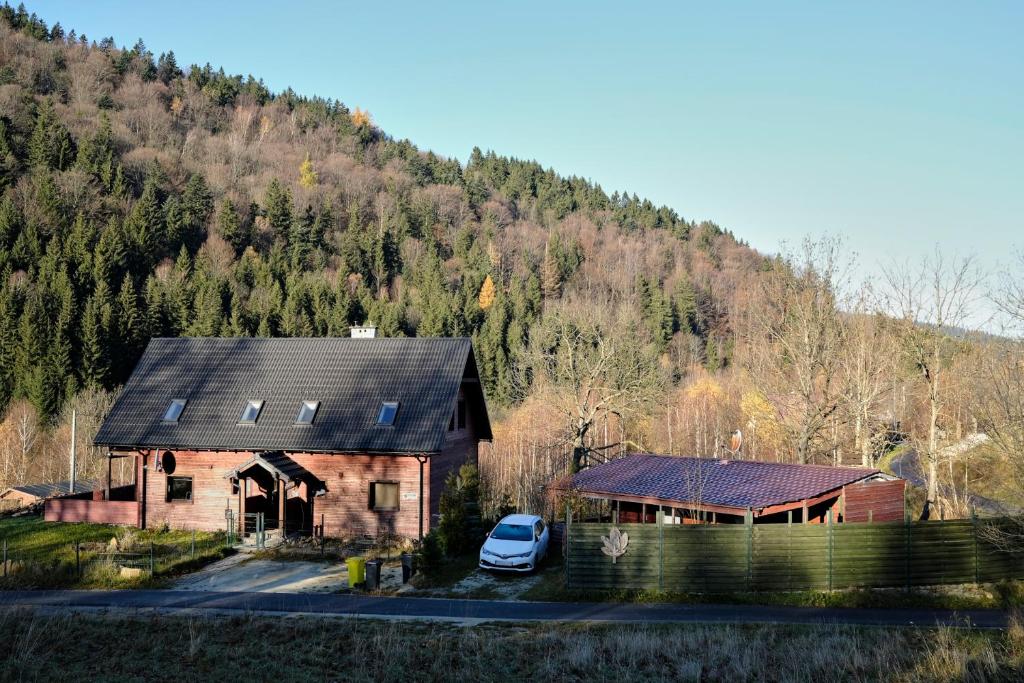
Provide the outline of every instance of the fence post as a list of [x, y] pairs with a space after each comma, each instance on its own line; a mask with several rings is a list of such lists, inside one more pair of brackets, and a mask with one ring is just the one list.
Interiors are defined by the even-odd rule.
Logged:
[[664, 516], [661, 505], [658, 505], [657, 518], [659, 533], [659, 570], [658, 581], [659, 591], [664, 591]]
[[325, 553], [325, 514], [323, 512], [321, 515], [320, 536], [321, 546], [320, 548], [321, 554], [322, 557]]
[[909, 592], [911, 584], [911, 573], [910, 575], [912, 544], [911, 533], [911, 523], [909, 513], [905, 511], [905, 520], [904, 518], [905, 530], [904, 538], [905, 546], [905, 551], [904, 555], [905, 563], [905, 591]]
[[833, 591], [833, 549], [834, 539], [833, 535], [834, 531], [833, 527], [834, 525], [833, 509], [830, 507], [828, 511], [827, 528], [828, 578], [828, 590]]
[[196, 552], [196, 533], [195, 529], [192, 529], [191, 538], [191, 558], [194, 559]]
[[974, 557], [974, 573], [975, 579], [974, 581], [976, 585], [980, 583], [979, 556], [978, 527], [978, 518], [976, 513], [976, 509], [972, 506], [971, 511], [972, 529], [973, 533]]
[[747, 563], [746, 572], [746, 588], [748, 592], [752, 590], [752, 566], [753, 544], [753, 534], [752, 511], [749, 507], [745, 514], [745, 523], [747, 534], [747, 548], [746, 559]]
[[565, 588], [569, 590], [570, 584], [570, 555], [571, 539], [572, 511], [571, 507], [567, 502], [566, 507], [565, 544], [564, 556], [565, 568]]
[[7, 540], [6, 537], [3, 541], [3, 576], [6, 578], [8, 574], [8, 551]]
[[75, 544], [76, 564], [76, 573], [79, 578], [81, 578], [81, 572], [80, 549], [80, 543], [76, 542]]
[[154, 574], [155, 564], [155, 558], [154, 545], [151, 541], [150, 545], [149, 566], [149, 571], [151, 578]]

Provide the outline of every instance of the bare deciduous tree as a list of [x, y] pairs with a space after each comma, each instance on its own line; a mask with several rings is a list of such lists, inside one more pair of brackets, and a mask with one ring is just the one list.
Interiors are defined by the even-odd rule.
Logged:
[[783, 425], [795, 450], [798, 462], [807, 464], [812, 458], [812, 447], [831, 423], [839, 405], [840, 350], [844, 342], [844, 331], [837, 303], [836, 289], [845, 276], [846, 267], [841, 256], [841, 243], [833, 238], [817, 242], [805, 240], [799, 254], [790, 254], [775, 261], [772, 271], [765, 275], [751, 330], [748, 368], [765, 395], [779, 408]]
[[846, 330], [844, 352], [840, 358], [843, 385], [842, 400], [845, 416], [853, 426], [854, 447], [860, 455], [862, 466], [873, 466], [877, 443], [873, 439], [877, 410], [883, 396], [888, 393], [898, 364], [890, 351], [893, 341], [889, 328], [879, 316], [870, 311], [874, 297], [869, 285], [865, 284], [853, 297], [844, 325]]
[[927, 499], [929, 505], [936, 505], [938, 490], [938, 468], [940, 456], [940, 422], [947, 392], [946, 371], [952, 359], [966, 348], [961, 336], [963, 327], [975, 320], [982, 276], [973, 257], [947, 259], [937, 248], [933, 254], [922, 259], [917, 268], [897, 267], [886, 269], [884, 274], [887, 290], [885, 305], [888, 313], [895, 321], [894, 328], [902, 353], [916, 369], [925, 390], [928, 409], [924, 434], [912, 434], [912, 439], [926, 463]]
[[564, 419], [564, 441], [572, 447], [572, 470], [577, 471], [587, 464], [590, 454], [618, 445], [605, 443], [595, 446], [593, 428], [600, 418], [611, 415], [621, 419], [644, 412], [661, 392], [663, 383], [655, 355], [648, 344], [643, 342], [635, 321], [637, 317], [622, 309], [610, 315], [591, 310], [580, 310], [564, 305], [552, 311], [532, 333], [529, 346], [519, 360], [517, 374], [524, 389], [528, 384], [544, 394]]

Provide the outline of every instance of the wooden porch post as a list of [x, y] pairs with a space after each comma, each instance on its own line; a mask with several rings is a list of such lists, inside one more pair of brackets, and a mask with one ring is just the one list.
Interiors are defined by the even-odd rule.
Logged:
[[240, 536], [244, 541], [245, 525], [245, 514], [247, 490], [247, 479], [243, 477], [239, 477], [239, 512]]
[[278, 521], [279, 527], [281, 531], [282, 538], [284, 538], [285, 532], [285, 482], [279, 477], [277, 477], [277, 484], [279, 500]]
[[808, 507], [807, 502], [808, 501], [804, 500], [802, 506], [802, 520], [801, 520], [803, 524], [807, 524], [809, 522], [808, 515]]
[[109, 501], [111, 492], [112, 464], [112, 453], [108, 452], [107, 457], [108, 462], [107, 469], [105, 492], [104, 500]]

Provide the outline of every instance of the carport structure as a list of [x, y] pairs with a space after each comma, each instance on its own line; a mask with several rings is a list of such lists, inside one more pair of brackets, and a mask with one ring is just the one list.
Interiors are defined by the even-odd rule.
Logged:
[[849, 521], [903, 521], [905, 482], [873, 468], [808, 465], [741, 460], [724, 460], [644, 454], [632, 454], [574, 474], [566, 488], [588, 499], [607, 502], [620, 522], [655, 523], [660, 510], [666, 523], [698, 524], [703, 523], [721, 524], [742, 523], [749, 517], [753, 523], [801, 522], [810, 524]]

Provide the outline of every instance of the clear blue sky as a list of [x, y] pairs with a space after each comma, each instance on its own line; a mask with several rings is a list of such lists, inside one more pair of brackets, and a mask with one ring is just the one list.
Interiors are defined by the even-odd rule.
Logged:
[[938, 244], [951, 253], [975, 252], [989, 268], [1004, 260], [1011, 246], [1024, 247], [1024, 3], [861, 2], [857, 3], [660, 3], [462, 2], [136, 2], [49, 0], [28, 3], [45, 21], [131, 46], [140, 36], [155, 54], [173, 48], [181, 64], [206, 63], [263, 78], [274, 91], [288, 86], [366, 109], [387, 133], [464, 162], [474, 145], [542, 163], [564, 173], [589, 177], [609, 191], [625, 189], [673, 207], [687, 218], [712, 219], [761, 250], [776, 251], [781, 241], [829, 232], [845, 235], [868, 273], [880, 262], [917, 256]]

